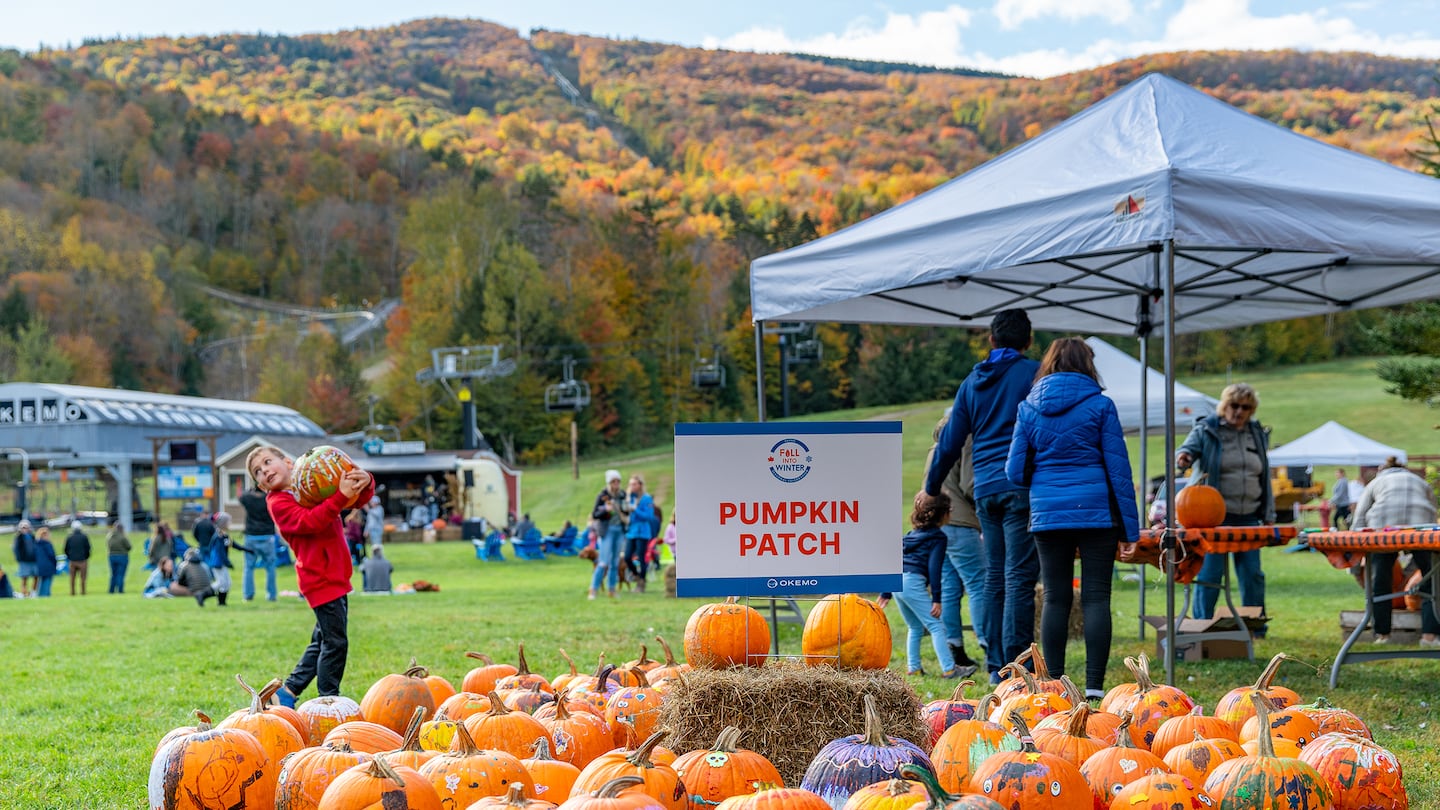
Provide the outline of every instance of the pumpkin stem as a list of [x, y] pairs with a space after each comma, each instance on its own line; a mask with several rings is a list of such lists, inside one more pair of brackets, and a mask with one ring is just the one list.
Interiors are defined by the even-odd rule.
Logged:
[[388, 779], [403, 788], [407, 785], [403, 779], [386, 761], [383, 755], [378, 754], [370, 760], [366, 770], [367, 774], [376, 779]]
[[639, 681], [635, 688], [650, 688], [651, 686], [644, 670], [635, 668], [626, 670]]
[[520, 782], [512, 782], [503, 801], [506, 805], [511, 807], [522, 808], [526, 806], [526, 800], [523, 794], [524, 790], [524, 785]]
[[1037, 753], [1039, 749], [1035, 746], [1030, 730], [1023, 715], [1017, 710], [1011, 710], [1008, 714], [1008, 718], [1012, 724], [1017, 735], [1020, 739], [1022, 750], [1027, 753]]
[[192, 714], [198, 719], [197, 727], [197, 731], [209, 731], [212, 727], [212, 720], [210, 716], [198, 709], [193, 709]]
[[726, 726], [719, 734], [712, 748], [713, 751], [728, 753], [734, 753], [741, 733], [737, 727], [733, 726]]
[[649, 757], [654, 748], [658, 746], [662, 740], [671, 734], [671, 728], [661, 728], [648, 737], [631, 755], [626, 758], [629, 763], [634, 766], [648, 769], [654, 767]]
[[1037, 681], [1050, 680], [1051, 678], [1048, 668], [1042, 653], [1037, 644], [1032, 643], [1030, 653], [1030, 659], [1034, 666], [1034, 676]]
[[251, 714], [257, 714], [264, 713], [270, 700], [279, 690], [283, 682], [278, 678], [274, 678], [257, 692], [255, 692], [249, 712]]
[[640, 649], [640, 655], [635, 661], [630, 664], [631, 667], [639, 666], [644, 664], [653, 663], [652, 659], [648, 659], [648, 646], [642, 643]]
[[1082, 700], [1070, 710], [1070, 718], [1066, 730], [1069, 736], [1081, 738], [1089, 737], [1088, 732], [1088, 719], [1092, 712], [1087, 703]]
[[1121, 720], [1120, 724], [1116, 727], [1116, 741], [1113, 747], [1120, 748], [1129, 748], [1133, 749], [1138, 748], [1133, 739], [1130, 733], [1130, 729], [1134, 716], [1132, 712], [1127, 711], [1120, 714]]
[[489, 655], [478, 652], [468, 651], [464, 653], [465, 657], [475, 659], [480, 661], [487, 666], [494, 664], [494, 660]]
[[968, 687], [977, 685], [973, 680], [966, 679], [960, 681], [952, 692], [950, 700], [955, 702], [964, 701], [964, 690]]
[[[1257, 754], [1263, 758], [1276, 758], [1270, 722], [1270, 712], [1271, 706], [1269, 698], [1261, 691], [1257, 689], [1251, 695], [1258, 723], [1258, 741]], [[1271, 663], [1277, 664], [1283, 653]]]
[[603, 665], [597, 674], [596, 681], [595, 691], [603, 696], [606, 692], [606, 684], [616, 668], [612, 665]]
[[1136, 680], [1137, 686], [1137, 695], [1142, 695], [1147, 692], [1153, 690], [1156, 686], [1150, 673], [1148, 656], [1143, 653], [1137, 658], [1127, 658], [1125, 664], [1130, 669]]
[[608, 781], [593, 795], [597, 798], [606, 799], [615, 799], [624, 789], [644, 784], [644, 779], [637, 776], [622, 776]]
[[511, 709], [505, 705], [503, 699], [494, 691], [490, 691], [487, 696], [492, 704], [488, 714], [494, 716], [502, 715], [511, 713]]
[[881, 716], [879, 712], [877, 702], [872, 694], [866, 693], [863, 698], [864, 708], [864, 745], [887, 747], [892, 746], [892, 742], [885, 735]]
[[551, 752], [549, 740], [545, 737], [541, 735], [532, 746], [534, 754], [532, 759], [539, 760], [554, 760]]
[[456, 723], [455, 741], [452, 745], [452, 750], [460, 756], [464, 757], [473, 755], [477, 753], [481, 750], [475, 741], [464, 723]]
[[555, 719], [560, 722], [567, 719], [572, 715], [566, 704], [569, 699], [570, 689], [566, 688], [557, 693], [555, 703]]
[[251, 698], [253, 702], [257, 692], [253, 687], [246, 682], [242, 675], [237, 673], [235, 677], [241, 687]]
[[977, 717], [983, 720], [987, 718], [994, 709], [1001, 702], [998, 696], [993, 692], [991, 692], [982, 697], [978, 702], [976, 712]]
[[678, 665], [677, 661], [674, 657], [673, 652], [669, 644], [661, 636], [657, 635], [655, 639], [661, 646], [665, 657], [664, 666], [671, 667]]
[[410, 667], [405, 670], [402, 674], [406, 677], [421, 679], [428, 677], [429, 671], [427, 668], [414, 665], [414, 659], [412, 658]]
[[895, 778], [888, 781], [885, 788], [887, 798], [892, 800], [905, 795], [910, 792], [910, 783], [904, 779]]
[[1059, 679], [1064, 687], [1064, 695], [1074, 707], [1087, 703], [1086, 699], [1076, 684], [1066, 675], [1061, 675]]
[[418, 737], [427, 712], [425, 706], [417, 706], [407, 727], [401, 746], [398, 750], [418, 751], [422, 750], [419, 744]]
[[726, 604], [737, 604], [739, 597], [731, 596], [725, 599], [723, 603]]
[[1018, 673], [1019, 677], [1024, 681], [1026, 689], [1030, 695], [1037, 695], [1041, 693], [1035, 676], [1023, 668], [1019, 668]]
[[523, 676], [531, 674], [525, 656], [523, 642], [518, 644], [518, 650], [517, 675]]
[[570, 676], [573, 678], [578, 676], [578, 670], [574, 661], [566, 652], [562, 647], [558, 651], [568, 664], [570, 669]]
[[948, 793], [941, 785], [933, 772], [923, 767], [910, 763], [905, 763], [900, 767], [899, 772], [902, 777], [921, 782], [930, 796], [925, 810], [943, 810], [961, 797]]

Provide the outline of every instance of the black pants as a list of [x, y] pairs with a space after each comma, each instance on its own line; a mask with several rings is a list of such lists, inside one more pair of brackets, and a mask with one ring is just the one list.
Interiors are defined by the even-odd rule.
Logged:
[[[1377, 596], [1392, 592], [1398, 584], [1392, 582], [1393, 569], [1397, 556], [1397, 552], [1370, 554], [1366, 567], [1373, 578], [1372, 594]], [[1373, 626], [1376, 635], [1388, 635], [1392, 629], [1392, 601], [1387, 599], [1374, 604]], [[1433, 601], [1422, 597], [1421, 610], [1422, 634], [1440, 634], [1440, 620], [1436, 614], [1436, 606]], [[1413, 558], [1423, 577], [1430, 572], [1432, 563], [1431, 552], [1418, 550], [1412, 552]]]
[[638, 579], [644, 579], [648, 571], [648, 565], [647, 554], [649, 542], [645, 537], [627, 537], [626, 542], [626, 551], [624, 556], [627, 567]]
[[1073, 601], [1074, 564], [1078, 549], [1081, 571], [1080, 582], [1086, 652], [1085, 689], [1103, 690], [1112, 637], [1111, 614], [1111, 584], [1118, 542], [1116, 529], [1066, 530], [1034, 533], [1040, 567], [1040, 578], [1044, 591], [1041, 625], [1041, 646], [1049, 671], [1056, 677], [1066, 672], [1066, 653], [1069, 617]]
[[348, 597], [343, 596], [330, 602], [313, 607], [316, 623], [311, 640], [293, 671], [285, 682], [285, 687], [296, 697], [315, 680], [319, 696], [335, 696], [340, 694], [340, 687], [346, 665], [348, 649]]

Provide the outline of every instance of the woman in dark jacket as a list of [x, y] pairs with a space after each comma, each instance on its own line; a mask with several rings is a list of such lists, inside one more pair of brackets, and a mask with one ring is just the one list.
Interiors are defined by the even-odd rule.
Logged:
[[1078, 552], [1081, 568], [1081, 597], [1086, 645], [1086, 697], [1102, 697], [1111, 641], [1110, 585], [1119, 540], [1138, 541], [1139, 519], [1130, 464], [1116, 407], [1102, 392], [1090, 347], [1079, 338], [1065, 338], [1052, 343], [1042, 360], [1035, 384], [1020, 406], [1005, 471], [1012, 483], [1030, 489], [1030, 530], [1035, 539], [1044, 593], [1041, 632], [1042, 651], [1052, 673], [1064, 673], [1069, 614], [1073, 600], [1074, 561]]

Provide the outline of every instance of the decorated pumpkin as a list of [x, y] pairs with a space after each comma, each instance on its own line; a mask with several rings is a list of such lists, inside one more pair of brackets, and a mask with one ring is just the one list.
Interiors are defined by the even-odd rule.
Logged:
[[1108, 806], [1114, 810], [1205, 810], [1216, 806], [1214, 801], [1193, 780], [1181, 775], [1159, 771], [1154, 771], [1125, 785], [1116, 793]]
[[810, 666], [828, 665], [844, 669], [882, 669], [888, 666], [892, 651], [891, 629], [884, 609], [874, 602], [856, 594], [828, 595], [817, 602], [807, 615], [802, 634], [801, 646], [803, 661]]
[[1137, 745], [1131, 734], [1127, 733], [1129, 724], [1133, 721], [1133, 715], [1124, 714], [1115, 745], [1101, 750], [1091, 755], [1079, 768], [1099, 807], [1106, 807], [1120, 789], [1153, 770], [1167, 772], [1168, 768], [1160, 757]]
[[1334, 705], [1323, 696], [1316, 699], [1314, 703], [1298, 707], [1314, 720], [1321, 735], [1336, 732], [1358, 735], [1367, 739], [1373, 739], [1373, 735], [1368, 725], [1353, 712]]
[[783, 785], [783, 779], [774, 765], [762, 755], [738, 747], [740, 730], [728, 725], [719, 735], [711, 749], [701, 749], [680, 755], [673, 764], [685, 788], [688, 810], [704, 810], [730, 797], [755, 792], [757, 784]]
[[150, 810], [207, 810], [236, 807], [266, 807], [273, 804], [280, 764], [269, 757], [266, 751], [251, 733], [237, 728], [212, 728], [174, 738], [157, 752], [152, 762], [148, 780], [148, 796]]
[[692, 669], [691, 665], [677, 661], [669, 644], [663, 637], [656, 635], [655, 640], [661, 645], [664, 655], [664, 659], [661, 665], [650, 671], [647, 675], [653, 685], [659, 685], [664, 682]]
[[419, 733], [419, 741], [421, 748], [431, 751], [442, 752], [450, 750], [459, 722], [450, 719], [447, 713], [442, 709], [437, 714], [434, 719], [426, 721], [422, 724]]
[[413, 666], [401, 673], [386, 675], [373, 684], [360, 702], [361, 713], [367, 721], [382, 725], [400, 734], [404, 733], [417, 708], [424, 708], [427, 716], [433, 715], [436, 709], [432, 693], [425, 679], [429, 671], [423, 667]]
[[1256, 714], [1252, 696], [1257, 692], [1269, 699], [1271, 706], [1282, 708], [1300, 703], [1298, 694], [1289, 688], [1272, 684], [1283, 661], [1295, 659], [1284, 653], [1279, 653], [1271, 659], [1253, 685], [1239, 687], [1231, 690], [1216, 703], [1214, 714], [1232, 725], [1238, 736], [1246, 721]]
[[530, 689], [535, 686], [546, 692], [553, 693], [553, 689], [550, 683], [544, 676], [529, 670], [522, 643], [518, 645], [516, 673], [496, 680], [495, 690], [508, 689]]
[[585, 766], [572, 789], [572, 797], [579, 796], [602, 788], [613, 779], [626, 776], [637, 777], [642, 782], [637, 786], [669, 810], [686, 810], [686, 792], [677, 772], [669, 765], [654, 761], [651, 754], [668, 734], [668, 730], [661, 730], [654, 734], [634, 750], [618, 749], [601, 755]]
[[1394, 754], [1365, 737], [1343, 733], [1327, 733], [1314, 740], [1302, 750], [1299, 759], [1316, 770], [1330, 789], [1334, 810], [1407, 810], [1408, 796], [1403, 782], [1401, 765]]
[[308, 729], [307, 740], [312, 745], [320, 745], [334, 728], [346, 722], [364, 719], [358, 703], [350, 698], [342, 696], [320, 696], [304, 702], [296, 707], [296, 711], [305, 722]]
[[325, 790], [334, 779], [353, 766], [369, 761], [371, 755], [354, 751], [344, 744], [315, 746], [303, 749], [285, 759], [278, 777], [275, 800], [275, 810], [315, 810]]
[[566, 692], [562, 692], [558, 700], [545, 708], [555, 707], [552, 716], [537, 715], [537, 719], [550, 732], [553, 742], [553, 753], [556, 758], [582, 769], [593, 760], [612, 749], [613, 741], [610, 729], [603, 718], [588, 710], [574, 710]]
[[489, 711], [469, 717], [463, 724], [469, 734], [481, 748], [505, 751], [518, 759], [528, 756], [533, 752], [535, 742], [539, 739], [545, 739], [553, 744], [553, 739], [542, 723], [526, 713], [510, 710], [493, 691], [489, 696], [492, 705]]
[[885, 736], [875, 697], [867, 693], [864, 697], [864, 732], [834, 740], [826, 744], [814, 757], [803, 776], [801, 787], [820, 796], [835, 810], [840, 810], [853, 792], [866, 785], [897, 777], [902, 764], [917, 764], [933, 770], [932, 762], [919, 747], [905, 739]]
[[440, 751], [428, 749], [421, 744], [420, 737], [423, 726], [425, 714], [423, 707], [417, 707], [402, 739], [402, 744], [398, 749], [381, 754], [391, 766], [401, 765], [418, 770], [427, 762], [440, 754]]
[[442, 703], [437, 710], [437, 715], [443, 713], [449, 718], [457, 722], [462, 722], [472, 716], [488, 712], [491, 707], [490, 698], [484, 695], [467, 691], [460, 691]]
[[1073, 708], [1048, 715], [1033, 727], [1032, 733], [1036, 734], [1043, 729], [1052, 729], [1059, 730], [1067, 727], [1074, 713], [1084, 710], [1086, 718], [1085, 734], [1111, 746], [1116, 742], [1117, 730], [1122, 718], [1107, 711], [1090, 709], [1087, 702], [1079, 688], [1066, 676], [1062, 675], [1060, 679], [1066, 688], [1066, 696]]
[[924, 768], [908, 764], [901, 767], [901, 774], [904, 778], [920, 782], [926, 788], [929, 798], [925, 810], [1004, 810], [1004, 808], [993, 800], [983, 795], [972, 793], [960, 795], [950, 793], [942, 787], [934, 773]]
[[1192, 699], [1177, 687], [1154, 683], [1149, 671], [1148, 658], [1142, 656], [1138, 658], [1125, 658], [1125, 664], [1135, 676], [1138, 688], [1134, 695], [1118, 702], [1113, 711], [1122, 715], [1128, 711], [1133, 717], [1129, 726], [1130, 735], [1137, 746], [1149, 750], [1158, 729], [1165, 720], [1190, 714], [1195, 705]]
[[810, 791], [798, 788], [788, 788], [766, 785], [759, 788], [756, 792], [727, 799], [718, 806], [717, 810], [827, 810], [830, 806], [821, 798]]
[[968, 789], [970, 778], [978, 766], [990, 756], [1002, 751], [1019, 751], [1021, 747], [1020, 739], [1004, 727], [984, 719], [998, 701], [993, 693], [980, 699], [975, 719], [954, 722], [941, 736], [931, 751], [934, 772], [943, 789], [952, 793], [958, 793]]
[[1221, 525], [1226, 514], [1224, 499], [1220, 491], [1202, 482], [1206, 476], [1202, 474], [1197, 481], [1180, 489], [1175, 499], [1175, 512], [1176, 522], [1181, 526], [1187, 528], [1211, 528]]
[[[1302, 749], [1320, 734], [1318, 726], [1313, 718], [1297, 707], [1273, 708], [1268, 714], [1271, 734], [1277, 739], [1281, 738], [1289, 740]], [[1243, 726], [1239, 736], [1242, 744], [1258, 737], [1261, 732], [1258, 717], [1251, 717]]]
[[403, 743], [403, 736], [384, 726], [366, 721], [358, 720], [347, 722], [335, 727], [324, 739], [324, 743], [347, 743], [354, 750], [372, 754], [377, 754], [398, 749]]
[[532, 777], [536, 797], [552, 803], [557, 799], [562, 800], [569, 797], [572, 789], [580, 774], [580, 769], [571, 763], [559, 760], [553, 757], [548, 739], [536, 740], [534, 755], [520, 762]]
[[974, 718], [978, 701], [966, 700], [963, 696], [966, 688], [976, 684], [971, 680], [962, 680], [955, 688], [950, 697], [931, 701], [924, 706], [921, 711], [922, 719], [929, 733], [927, 745], [932, 748], [943, 732], [956, 722]]
[[1153, 736], [1150, 746], [1152, 753], [1162, 758], [1174, 747], [1191, 742], [1195, 739], [1222, 738], [1238, 741], [1238, 736], [1234, 728], [1222, 718], [1203, 715], [1203, 707], [1197, 705], [1187, 714], [1168, 718], [1163, 721]]
[[567, 810], [666, 810], [667, 805], [661, 803], [643, 789], [644, 780], [635, 776], [623, 776], [611, 780], [594, 790], [576, 794], [558, 806]]
[[903, 779], [890, 779], [862, 787], [851, 795], [844, 805], [844, 810], [907, 810], [918, 805], [922, 807], [928, 802], [929, 796], [920, 782]]
[[480, 799], [470, 805], [466, 810], [550, 810], [558, 806], [553, 802], [542, 799], [527, 798], [524, 794], [523, 785], [512, 783], [509, 787], [508, 792], [502, 796], [491, 796]]
[[1068, 723], [1060, 727], [1038, 728], [1033, 732], [1034, 745], [1041, 751], [1059, 756], [1078, 767], [1082, 764], [1093, 754], [1107, 747], [1107, 743], [1088, 734], [1088, 717], [1091, 711], [1087, 705], [1082, 703], [1066, 713]]
[[1092, 804], [1090, 789], [1078, 768], [1061, 757], [1039, 751], [1034, 745], [1023, 717], [1017, 712], [1012, 712], [1008, 719], [1019, 731], [1021, 750], [999, 752], [985, 759], [970, 777], [969, 789], [986, 797], [1011, 810], [1072, 810]]
[[1332, 806], [1329, 785], [1313, 767], [1299, 759], [1277, 756], [1269, 730], [1269, 702], [1261, 691], [1257, 690], [1252, 694], [1252, 702], [1259, 717], [1261, 732], [1257, 740], [1257, 754], [1225, 761], [1211, 773], [1204, 786], [1205, 792], [1219, 801], [1222, 810], [1233, 808], [1252, 808], [1260, 810], [1327, 810]]
[[440, 797], [445, 807], [468, 807], [481, 798], [506, 794], [512, 784], [521, 784], [525, 795], [530, 798], [538, 798], [533, 778], [517, 757], [502, 751], [481, 749], [462, 726], [457, 731], [454, 749], [426, 762], [419, 771], [430, 783]]
[[[320, 445], [300, 455], [294, 462], [291, 476], [292, 488], [300, 505], [307, 507], [313, 507], [338, 492], [340, 480], [345, 473], [356, 468], [354, 461], [343, 451], [331, 445]], [[349, 502], [345, 506], [352, 509], [356, 504]]]
[[429, 782], [415, 770], [404, 766], [391, 766], [380, 756], [367, 762], [353, 767], [336, 778], [325, 791], [316, 810], [368, 810], [372, 808], [405, 808], [409, 810], [442, 810], [441, 800]]
[[281, 687], [281, 680], [275, 679], [257, 692], [252, 692], [252, 700], [249, 708], [233, 714], [219, 724], [217, 728], [237, 728], [251, 733], [260, 744], [269, 758], [278, 765], [285, 757], [306, 747], [307, 741], [291, 722], [278, 714], [266, 711], [266, 701]]
[[1211, 774], [1221, 763], [1248, 755], [1239, 743], [1227, 737], [1202, 738], [1197, 731], [1194, 736], [1190, 742], [1171, 747], [1163, 757], [1166, 766], [1174, 773], [1185, 776], [1198, 785], [1203, 785]]
[[703, 605], [692, 613], [687, 623], [684, 638], [685, 657], [693, 666], [716, 669], [737, 666], [759, 666], [763, 664], [770, 648], [770, 632], [768, 624], [760, 613], [747, 605], [738, 604], [733, 596], [723, 602]]
[[650, 686], [643, 670], [635, 669], [631, 672], [638, 680], [637, 685], [624, 687], [613, 694], [607, 700], [604, 719], [611, 729], [612, 737], [616, 747], [631, 748], [636, 747], [656, 730], [662, 702], [662, 695]]

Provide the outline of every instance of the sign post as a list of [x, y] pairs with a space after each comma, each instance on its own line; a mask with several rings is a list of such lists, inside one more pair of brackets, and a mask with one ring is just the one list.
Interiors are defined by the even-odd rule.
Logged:
[[902, 583], [901, 445], [902, 425], [898, 422], [817, 422], [809, 423], [683, 423], [675, 425], [676, 513], [686, 515], [684, 549], [675, 562], [678, 597], [756, 596], [769, 597], [900, 591]]

